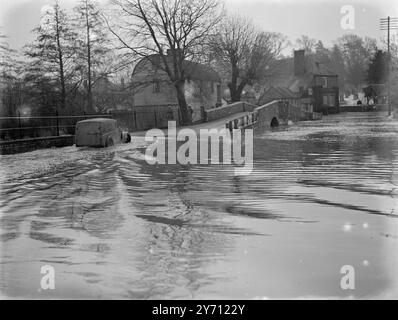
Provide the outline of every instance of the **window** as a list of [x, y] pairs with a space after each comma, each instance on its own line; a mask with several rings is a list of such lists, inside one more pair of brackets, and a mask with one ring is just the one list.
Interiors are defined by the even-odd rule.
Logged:
[[335, 100], [335, 96], [332, 94], [325, 94], [321, 97], [323, 97], [323, 105], [334, 106], [336, 105]]
[[329, 106], [335, 106], [335, 97], [334, 95], [330, 95], [328, 96], [329, 100], [329, 104], [328, 102]]
[[327, 87], [328, 85], [328, 81], [327, 77], [322, 77], [322, 85], [323, 87]]
[[160, 81], [158, 80], [154, 80], [153, 83], [153, 93], [159, 93], [160, 91]]

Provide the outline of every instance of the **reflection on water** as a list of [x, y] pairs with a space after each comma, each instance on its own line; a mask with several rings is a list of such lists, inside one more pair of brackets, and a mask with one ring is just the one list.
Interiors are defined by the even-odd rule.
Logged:
[[[133, 144], [105, 150], [67, 148], [1, 157], [2, 173], [0, 241], [0, 288], [3, 295], [15, 297], [74, 298], [132, 298], [136, 299], [169, 298], [360, 297], [396, 296], [397, 237], [396, 187], [397, 181], [398, 123], [376, 113], [332, 115], [321, 121], [302, 123], [273, 131], [256, 130], [254, 145], [254, 170], [250, 176], [234, 176], [234, 167], [227, 165], [149, 165], [143, 160], [144, 138], [136, 138]], [[347, 292], [340, 288], [340, 270], [343, 265], [353, 265], [356, 271], [356, 290]], [[47, 263], [55, 267], [55, 290], [40, 290], [40, 268]]]

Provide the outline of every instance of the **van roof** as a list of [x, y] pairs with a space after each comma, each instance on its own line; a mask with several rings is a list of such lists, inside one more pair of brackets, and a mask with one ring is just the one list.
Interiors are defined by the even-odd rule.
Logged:
[[107, 118], [92, 118], [90, 119], [83, 120], [76, 122], [79, 123], [88, 123], [92, 122], [97, 123], [116, 122], [116, 120], [115, 119]]

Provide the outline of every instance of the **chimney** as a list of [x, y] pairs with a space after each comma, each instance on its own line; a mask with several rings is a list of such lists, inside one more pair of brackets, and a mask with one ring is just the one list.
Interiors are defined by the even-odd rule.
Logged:
[[305, 65], [304, 50], [295, 50], [294, 53], [294, 75], [297, 76], [305, 74]]

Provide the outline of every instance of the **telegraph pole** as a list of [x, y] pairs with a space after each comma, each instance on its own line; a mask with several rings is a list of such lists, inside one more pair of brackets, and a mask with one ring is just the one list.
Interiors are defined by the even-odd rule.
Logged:
[[391, 66], [390, 45], [390, 30], [398, 29], [398, 18], [394, 17], [394, 18], [389, 17], [380, 19], [380, 30], [387, 30], [387, 98], [388, 110], [388, 114], [390, 117], [392, 110], [390, 96], [390, 82]]

